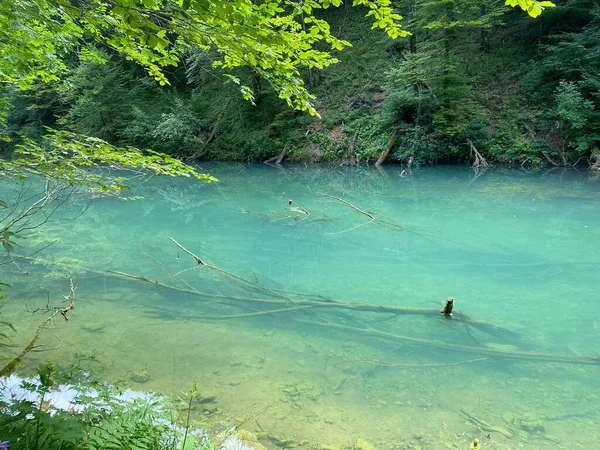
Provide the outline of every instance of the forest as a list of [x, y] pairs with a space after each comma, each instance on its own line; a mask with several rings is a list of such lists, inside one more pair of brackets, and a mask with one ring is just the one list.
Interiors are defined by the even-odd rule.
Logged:
[[[499, 1], [454, 0], [434, 1], [411, 0], [392, 4], [402, 17], [402, 36], [393, 39], [384, 30], [372, 29], [372, 19], [346, 1], [340, 7], [316, 11], [318, 18], [328, 22], [331, 34], [344, 43], [330, 50], [339, 63], [326, 66], [318, 63], [299, 68], [299, 75], [313, 99], [319, 117], [290, 108], [277, 85], [251, 67], [235, 67], [224, 77], [218, 60], [223, 52], [215, 48], [187, 47], [179, 61], [164, 71], [165, 80], [154, 81], [137, 62], [107, 45], [94, 43], [89, 47], [73, 48], [58, 79], [45, 84], [36, 79], [24, 92], [16, 87], [5, 89], [11, 108], [5, 133], [12, 141], [2, 146], [9, 150], [24, 137], [38, 139], [47, 126], [102, 139], [114, 145], [148, 148], [190, 161], [212, 160], [263, 161], [280, 155], [290, 161], [358, 164], [378, 161], [428, 163], [475, 162], [474, 148], [489, 162], [510, 164], [566, 166], [597, 163], [600, 122], [600, 9], [594, 0], [563, 0], [534, 18]], [[325, 50], [329, 44], [316, 42]]]
[[600, 440], [597, 384], [600, 361], [597, 312], [600, 152], [600, 4], [595, 0], [287, 0], [12, 0], [0, 4], [0, 450], [438, 450], [489, 450], [591, 448]]

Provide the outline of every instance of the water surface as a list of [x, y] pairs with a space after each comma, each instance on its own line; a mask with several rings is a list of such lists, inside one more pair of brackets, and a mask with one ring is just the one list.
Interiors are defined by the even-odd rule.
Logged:
[[[20, 244], [19, 254], [55, 242], [37, 255], [37, 264], [25, 259], [1, 267], [4, 279], [12, 285], [3, 314], [20, 326], [14, 343], [25, 342], [41, 318], [23, 313], [65, 293], [69, 275], [77, 282], [77, 305], [69, 322], [43, 334], [45, 345], [63, 344], [52, 352], [32, 354], [24, 371], [49, 358], [67, 365], [75, 353], [97, 352], [110, 380], [126, 379], [147, 370], [148, 382], [134, 383], [135, 388], [178, 394], [197, 380], [207, 401], [197, 410], [213, 423], [229, 416], [257, 435], [267, 448], [319, 448], [328, 445], [351, 448], [359, 437], [382, 449], [463, 449], [476, 436], [491, 449], [593, 448], [599, 443], [600, 366], [511, 358], [511, 352], [527, 352], [573, 358], [600, 354], [598, 290], [600, 242], [600, 181], [586, 173], [554, 171], [530, 173], [522, 170], [492, 169], [477, 178], [469, 167], [420, 168], [404, 179], [396, 169], [295, 166], [279, 169], [262, 165], [215, 164], [205, 168], [221, 180], [213, 185], [185, 179], [156, 178], [133, 184], [131, 194], [145, 197], [139, 201], [78, 197]], [[300, 302], [305, 299], [430, 308], [432, 315], [405, 315], [333, 308], [310, 308]], [[491, 331], [435, 314], [448, 296], [455, 297], [456, 311], [499, 326]], [[104, 274], [115, 270], [182, 289], [169, 289], [145, 281]], [[169, 236], [207, 263], [204, 267], [169, 240]], [[442, 347], [440, 343], [477, 350], [460, 351]], [[381, 332], [418, 340], [387, 338]], [[462, 411], [483, 422], [476, 426]], [[88, 209], [75, 219], [82, 206]]]

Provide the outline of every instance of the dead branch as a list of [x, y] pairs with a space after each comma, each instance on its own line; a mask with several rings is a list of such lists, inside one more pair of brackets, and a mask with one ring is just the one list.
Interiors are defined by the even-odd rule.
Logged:
[[316, 322], [297, 320], [300, 322], [369, 336], [374, 337], [382, 338], [387, 340], [405, 342], [414, 345], [471, 354], [476, 354], [491, 357], [501, 357], [512, 359], [540, 362], [547, 362], [562, 363], [584, 365], [600, 365], [600, 355], [587, 357], [565, 356], [532, 352], [504, 350], [482, 347], [473, 347], [433, 340], [416, 338], [400, 335], [378, 330], [373, 328], [361, 328], [349, 326], [328, 322]]
[[311, 215], [310, 214], [307, 209], [302, 206], [296, 202], [290, 199], [288, 201], [288, 205], [290, 206], [289, 210], [293, 212], [297, 212], [305, 214], [307, 216]]
[[197, 262], [199, 264], [224, 276], [232, 279], [244, 285], [253, 287], [260, 292], [265, 292], [271, 295], [293, 303], [293, 300], [265, 286], [234, 274], [211, 264], [207, 264], [200, 258], [184, 247], [171, 237], [168, 238], [186, 253], [193, 257]]
[[482, 420], [476, 418], [470, 414], [461, 409], [461, 413], [466, 416], [467, 420], [477, 427], [482, 433], [487, 434], [491, 432], [496, 432], [501, 434], [507, 438], [511, 439], [514, 438], [514, 433], [507, 429], [498, 426], [494, 426], [487, 423]]
[[20, 363], [25, 356], [35, 348], [35, 345], [42, 332], [54, 319], [59, 313], [63, 317], [65, 321], [69, 320], [67, 313], [74, 309], [75, 289], [72, 278], [69, 278], [69, 294], [64, 297], [67, 304], [66, 306], [55, 307], [47, 306], [44, 312], [51, 313], [39, 326], [34, 336], [27, 346], [22, 351], [19, 355], [18, 355], [1, 369], [0, 370], [0, 377], [10, 375]]
[[[439, 317], [439, 310], [432, 308], [417, 308], [342, 302], [331, 299], [327, 301], [307, 299], [293, 299], [282, 295], [277, 298], [265, 298], [207, 293], [196, 290], [186, 289], [170, 286], [143, 276], [133, 275], [122, 272], [112, 271], [106, 272], [90, 270], [90, 272], [105, 276], [113, 276], [147, 282], [159, 287], [208, 298], [217, 299], [227, 302], [235, 301], [238, 305], [240, 301], [251, 303], [278, 305], [290, 301], [294, 302], [294, 308], [284, 308], [256, 313], [250, 313], [244, 316], [271, 314], [306, 308], [336, 308], [367, 312], [392, 313], [397, 315], [408, 314], [425, 315], [431, 317]], [[506, 350], [484, 347], [474, 347], [434, 340], [417, 338], [395, 334], [368, 327], [357, 327], [328, 322], [318, 322], [295, 319], [296, 322], [304, 323], [378, 338], [448, 351], [479, 355], [487, 357], [500, 357], [519, 360], [587, 365], [600, 365], [600, 355], [590, 356], [568, 356], [513, 350]], [[492, 334], [500, 332], [514, 335], [515, 333], [492, 323], [460, 314], [454, 314], [454, 321], [463, 322]], [[53, 315], [40, 326], [39, 333], [58, 314], [64, 311], [63, 317], [67, 318], [66, 313], [74, 307], [71, 300], [68, 307], [54, 310]], [[254, 286], [258, 286], [267, 292], [277, 293], [277, 291], [235, 276], [240, 279]], [[222, 315], [222, 319], [235, 318], [235, 315]], [[74, 289], [66, 298], [68, 301], [73, 299]], [[28, 348], [34, 347], [38, 333]]]
[[541, 153], [550, 164], [557, 167], [560, 165], [553, 160], [550, 157], [546, 152], [542, 151]]
[[175, 243], [175, 245], [183, 251], [191, 256], [195, 259], [197, 263], [203, 266], [204, 266], [208, 265], [199, 257], [184, 247], [171, 237], [169, 237], [170, 240]]
[[467, 143], [469, 144], [470, 149], [470, 153], [475, 155], [475, 160], [473, 164], [472, 165], [473, 168], [477, 169], [490, 167], [490, 165], [486, 160], [479, 152], [470, 139], [467, 139]]
[[287, 148], [284, 148], [280, 154], [267, 159], [268, 160], [263, 161], [264, 164], [272, 164], [273, 162], [277, 165], [281, 164], [281, 163], [287, 154]]
[[365, 364], [377, 367], [395, 368], [400, 367], [408, 367], [412, 368], [427, 367], [448, 367], [484, 361], [489, 360], [489, 357], [483, 357], [449, 363], [428, 363], [416, 364], [412, 363], [408, 364], [402, 363], [386, 363], [374, 360], [355, 360], [348, 358], [344, 357], [343, 360], [349, 363], [358, 364]]
[[359, 213], [364, 215], [368, 217], [372, 220], [376, 220], [376, 217], [374, 216], [370, 213], [363, 210], [359, 208], [347, 201], [338, 197], [328, 194], [319, 192], [319, 194], [336, 200], [341, 203], [353, 209]]
[[[84, 268], [87, 272], [92, 274], [144, 282], [165, 289], [224, 302], [243, 302], [267, 305], [279, 305], [292, 303], [296, 306], [309, 306], [315, 308], [336, 308], [363, 312], [386, 313], [397, 315], [420, 315], [433, 318], [440, 318], [439, 309], [402, 306], [376, 305], [357, 302], [351, 302], [313, 294], [273, 289], [258, 283], [252, 282], [225, 271], [226, 275], [233, 275], [261, 291], [271, 293], [271, 298], [244, 296], [229, 294], [217, 294], [198, 290], [193, 288], [188, 289], [175, 286], [151, 279], [143, 275], [137, 275], [115, 270], [102, 271], [88, 268]], [[452, 321], [470, 325], [489, 334], [496, 334], [500, 333], [512, 337], [518, 337], [517, 333], [509, 329], [485, 320], [460, 313], [454, 313]], [[53, 265], [50, 261], [22, 256], [21, 259], [28, 260], [49, 265]], [[222, 271], [214, 266], [206, 264], [206, 267]], [[291, 295], [302, 298], [291, 298]], [[66, 268], [70, 265], [61, 265]]]

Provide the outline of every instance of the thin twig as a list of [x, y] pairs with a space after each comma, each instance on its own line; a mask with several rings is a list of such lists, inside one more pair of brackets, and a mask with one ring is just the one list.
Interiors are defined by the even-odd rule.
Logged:
[[348, 206], [361, 214], [365, 215], [371, 219], [376, 221], [376, 217], [372, 215], [372, 214], [361, 209], [349, 202], [345, 200], [338, 197], [333, 196], [329, 194], [319, 192], [319, 194], [336, 200], [343, 204], [347, 205]]
[[205, 266], [207, 265], [202, 259], [184, 247], [171, 237], [169, 237], [170, 240], [175, 243], [176, 246], [180, 248], [180, 249], [194, 258], [199, 265]]

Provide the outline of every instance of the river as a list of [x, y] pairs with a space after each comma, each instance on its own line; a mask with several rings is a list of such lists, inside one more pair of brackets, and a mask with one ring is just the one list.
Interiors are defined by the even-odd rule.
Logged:
[[[402, 178], [398, 168], [248, 165], [220, 163], [203, 167], [221, 181], [210, 184], [186, 179], [156, 178], [132, 182], [130, 195], [144, 197], [140, 200], [75, 197], [40, 228], [33, 230], [14, 252], [24, 255], [52, 243], [34, 257], [1, 266], [3, 281], [10, 283], [2, 315], [16, 324], [15, 350], [30, 337], [43, 316], [26, 313], [67, 293], [69, 276], [76, 282], [76, 309], [53, 330], [44, 331], [43, 344], [58, 349], [28, 355], [22, 371], [26, 373], [42, 361], [52, 360], [66, 366], [77, 355], [95, 354], [109, 381], [127, 380], [136, 388], [177, 395], [197, 380], [204, 403], [198, 410], [203, 420], [213, 423], [230, 418], [257, 435], [267, 448], [350, 448], [362, 438], [378, 449], [466, 449], [475, 437], [491, 449], [595, 448], [600, 440], [600, 361], [585, 358], [600, 354], [599, 256], [600, 252], [600, 180], [584, 172], [492, 169], [478, 176], [468, 167], [423, 167]], [[447, 297], [454, 297], [454, 318], [443, 317], [438, 312]], [[377, 312], [373, 305], [397, 307]]]

